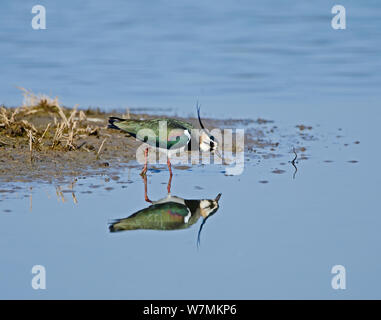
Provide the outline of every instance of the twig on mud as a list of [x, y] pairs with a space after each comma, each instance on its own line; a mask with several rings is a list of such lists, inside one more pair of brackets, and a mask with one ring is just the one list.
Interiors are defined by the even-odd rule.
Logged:
[[40, 145], [44, 144], [42, 142], [42, 140], [46, 134], [51, 124], [52, 123], [48, 123], [48, 124], [45, 130], [42, 135], [38, 140], [38, 141]]
[[77, 150], [81, 149], [86, 143], [86, 141], [82, 142], [78, 147], [77, 145]]
[[29, 137], [29, 144], [30, 158], [31, 163], [33, 160], [33, 140], [34, 140], [32, 131], [31, 130], [27, 130], [27, 134]]
[[104, 144], [107, 139], [106, 137], [102, 142], [99, 148], [97, 153], [96, 158], [98, 161], [100, 153]]

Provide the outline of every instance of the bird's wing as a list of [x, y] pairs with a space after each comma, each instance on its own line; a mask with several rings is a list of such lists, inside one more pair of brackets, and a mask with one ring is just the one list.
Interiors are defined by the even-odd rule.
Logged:
[[162, 230], [169, 230], [186, 228], [187, 219], [190, 215], [190, 211], [185, 205], [173, 202], [169, 202], [165, 203], [152, 205], [149, 207], [139, 211], [127, 218], [117, 221], [110, 226], [110, 231], [135, 230], [139, 229]]
[[[159, 147], [165, 145], [167, 149], [176, 149], [184, 146], [190, 141], [190, 134], [193, 127], [192, 125], [184, 121], [175, 119], [167, 119], [163, 118], [161, 119], [139, 120], [127, 120], [113, 121], [112, 125], [117, 128], [128, 133], [134, 137], [153, 146]], [[166, 132], [160, 133], [162, 126], [166, 126]]]

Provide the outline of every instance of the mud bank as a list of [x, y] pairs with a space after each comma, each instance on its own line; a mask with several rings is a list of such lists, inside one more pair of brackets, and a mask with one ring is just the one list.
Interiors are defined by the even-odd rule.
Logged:
[[[74, 108], [61, 107], [58, 102], [47, 97], [29, 97], [28, 104], [17, 108], [8, 108], [4, 106], [0, 108], [0, 182], [22, 182], [39, 181], [43, 182], [66, 181], [78, 176], [111, 175], [126, 167], [141, 167], [136, 161], [136, 150], [141, 143], [130, 137], [123, 132], [107, 128], [108, 117], [113, 116], [136, 119], [146, 119], [162, 117], [156, 115], [152, 116], [146, 113], [138, 114], [114, 112], [104, 112], [98, 109], [81, 110]], [[245, 128], [245, 160], [262, 159], [278, 157], [280, 152], [280, 141], [275, 133], [278, 129], [273, 121], [261, 119], [254, 120], [246, 119], [227, 119], [223, 120], [203, 119], [204, 124], [210, 129], [219, 128]], [[313, 136], [308, 134], [312, 127], [294, 127], [299, 141], [312, 140]], [[177, 118], [188, 121], [199, 128], [197, 118]], [[297, 142], [299, 151], [307, 150], [301, 143]], [[188, 166], [178, 165], [177, 169], [183, 169]], [[172, 115], [161, 115], [166, 118]]]

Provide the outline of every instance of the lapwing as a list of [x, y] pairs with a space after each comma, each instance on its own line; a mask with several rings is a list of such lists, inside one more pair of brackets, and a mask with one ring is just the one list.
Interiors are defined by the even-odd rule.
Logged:
[[216, 213], [219, 207], [220, 192], [215, 199], [197, 199], [189, 200], [168, 194], [168, 196], [158, 201], [151, 201], [152, 204], [147, 208], [140, 210], [126, 218], [115, 220], [109, 227], [110, 232], [126, 231], [131, 230], [175, 230], [188, 228], [194, 224], [202, 217], [203, 219], [198, 232], [197, 243], [199, 247], [201, 232], [205, 223], [210, 217]]
[[[197, 103], [197, 110], [198, 118], [201, 128], [200, 132], [192, 129], [196, 129], [193, 125], [185, 121], [169, 118], [161, 118], [145, 120], [127, 119], [123, 119], [116, 117], [110, 117], [108, 128], [121, 130], [127, 133], [131, 136], [143, 142], [145, 142], [150, 146], [167, 152], [167, 164], [171, 177], [172, 175], [170, 156], [181, 150], [190, 149], [192, 139], [197, 139], [199, 149], [203, 152], [216, 152], [221, 158], [221, 156], [217, 149], [218, 147], [218, 142], [203, 125], [200, 116], [200, 107]], [[147, 172], [148, 154], [149, 148], [147, 147], [144, 153], [145, 163], [140, 175], [144, 176]], [[163, 134], [165, 141], [161, 141], [160, 128], [160, 122], [162, 122], [165, 121], [167, 130], [166, 135]], [[139, 131], [145, 133], [139, 135]], [[195, 136], [194, 132], [198, 132], [197, 136]]]

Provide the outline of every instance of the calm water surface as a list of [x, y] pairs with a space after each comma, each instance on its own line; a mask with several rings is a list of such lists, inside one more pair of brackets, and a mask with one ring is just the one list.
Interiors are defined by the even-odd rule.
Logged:
[[[0, 183], [1, 190], [19, 187], [14, 193], [0, 192], [0, 298], [317, 298], [380, 298], [381, 280], [379, 190], [381, 179], [379, 168], [380, 71], [381, 30], [379, 1], [340, 1], [347, 8], [347, 31], [334, 31], [330, 25], [332, 1], [307, 2], [303, 1], [219, 1], [218, 6], [200, 1], [180, 2], [163, 1], [125, 1], [39, 2], [47, 7], [47, 31], [33, 31], [30, 25], [33, 1], [3, 1], [0, 7], [0, 104], [19, 105], [22, 97], [15, 86], [22, 86], [38, 92], [59, 96], [65, 105], [99, 106], [105, 109], [148, 108], [155, 112], [166, 110], [183, 115], [194, 114], [195, 99], [202, 101], [204, 114], [211, 117], [266, 118], [275, 121], [279, 134], [293, 132], [297, 124], [311, 125], [316, 141], [305, 141], [307, 160], [300, 159], [296, 176], [291, 165], [293, 139], [284, 139], [280, 149], [280, 157], [261, 161], [249, 156], [243, 175], [227, 177], [220, 166], [195, 166], [188, 170], [176, 170], [172, 183], [172, 194], [185, 199], [213, 199], [221, 192], [218, 211], [204, 224], [200, 246], [197, 250], [197, 235], [202, 218], [187, 229], [167, 231], [146, 230], [111, 233], [108, 226], [116, 219], [124, 218], [150, 205], [144, 200], [144, 184], [136, 169], [119, 172], [119, 181], [79, 177], [72, 190], [67, 185]], [[165, 198], [168, 171], [148, 173], [148, 192], [152, 201]], [[45, 265], [47, 272], [47, 291], [36, 291], [31, 288], [31, 267], [37, 264]], [[331, 288], [331, 267], [337, 264], [345, 265], [347, 272], [347, 290], [336, 291]], [[285, 170], [280, 174], [272, 173], [276, 169]]]

